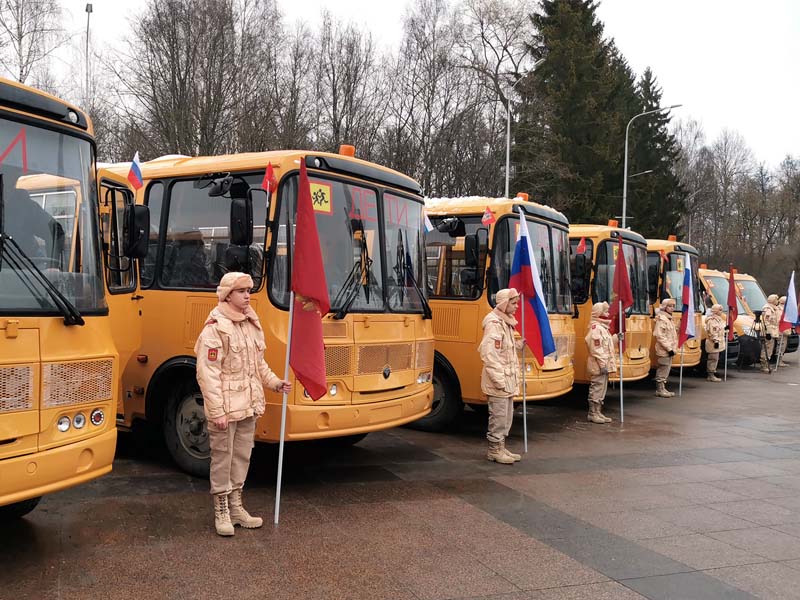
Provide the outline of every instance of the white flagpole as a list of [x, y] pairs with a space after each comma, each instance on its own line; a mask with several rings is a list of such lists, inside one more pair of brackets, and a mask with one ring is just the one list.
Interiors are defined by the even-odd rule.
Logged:
[[[522, 338], [523, 342], [521, 353], [522, 357], [521, 365], [522, 377], [523, 409], [524, 444], [524, 453], [528, 453], [528, 441], [527, 418], [526, 393], [526, 380], [525, 375], [526, 373], [524, 360], [525, 352], [525, 339], [524, 335], [525, 329], [525, 304], [524, 306], [525, 298], [524, 294], [520, 294], [521, 308], [522, 306], [521, 317], [521, 327], [523, 334]], [[512, 403], [512, 411], [513, 409], [513, 401]]]
[[620, 299], [619, 304], [619, 334], [623, 336], [623, 340], [620, 340], [618, 335], [619, 355], [619, 363], [618, 368], [620, 387], [620, 423], [624, 423], [624, 388], [623, 365], [623, 345], [624, 335], [623, 330], [624, 318], [625, 318], [623, 310], [622, 302]]
[[775, 368], [775, 371], [777, 371], [779, 367], [781, 360], [781, 356], [783, 348], [783, 340], [784, 336], [782, 331], [779, 331], [780, 337], [778, 344], [778, 349]]
[[[276, 489], [274, 513], [274, 524], [278, 525], [279, 521], [281, 489], [282, 481], [282, 472], [284, 452], [286, 414], [288, 401], [288, 393], [282, 392], [281, 422], [279, 440], [279, 454], [277, 472]], [[295, 295], [291, 285], [291, 274], [289, 280], [290, 293], [289, 316], [286, 351], [284, 370], [284, 380], [288, 380], [293, 321]], [[293, 242], [293, 223], [291, 203], [287, 203], [287, 218], [286, 241], [289, 266], [289, 273], [292, 274]]]
[[[274, 524], [277, 525], [279, 521], [283, 458], [284, 453], [285, 430], [288, 395], [284, 390], [282, 397], [281, 422], [280, 428], [279, 447], [275, 503], [274, 512]], [[284, 380], [288, 380], [289, 376], [289, 361], [291, 345], [294, 307], [294, 292], [290, 291], [290, 306], [288, 328], [287, 344], [284, 373]]]
[[724, 381], [727, 381], [727, 374], [728, 354], [728, 346], [730, 342], [728, 339], [727, 332], [726, 333], [726, 343], [725, 354], [724, 375]]
[[684, 348], [685, 347], [681, 346], [681, 356], [679, 380], [679, 396], [682, 396], [682, 382], [683, 368]]

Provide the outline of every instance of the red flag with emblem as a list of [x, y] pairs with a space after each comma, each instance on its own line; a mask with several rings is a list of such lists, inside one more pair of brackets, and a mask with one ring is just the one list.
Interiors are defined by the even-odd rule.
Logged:
[[299, 381], [314, 401], [327, 394], [326, 367], [321, 318], [331, 309], [323, 262], [305, 162], [301, 159], [297, 205], [297, 212], [292, 273], [292, 290], [295, 294], [293, 312], [289, 363]]
[[[610, 334], [625, 333], [625, 320], [624, 311], [633, 305], [633, 297], [621, 238], [618, 238], [618, 246], [612, 290], [612, 298], [609, 304], [609, 316], [611, 320], [609, 327]], [[624, 334], [621, 343], [622, 350], [625, 350]], [[620, 301], [622, 305], [623, 314], [620, 319]]]
[[738, 316], [738, 311], [736, 290], [736, 286], [734, 276], [734, 270], [732, 264], [729, 267], [729, 281], [727, 301], [727, 315], [728, 337], [728, 341], [733, 341], [735, 332], [734, 329], [734, 323]]
[[265, 173], [263, 177], [261, 187], [270, 194], [275, 191], [277, 183], [271, 163], [270, 161], [266, 168]]
[[481, 221], [483, 225], [487, 226], [496, 222], [495, 216], [491, 209], [487, 206], [483, 215]]
[[576, 248], [576, 254], [584, 254], [586, 250], [586, 241], [585, 237], [581, 237], [579, 242]]

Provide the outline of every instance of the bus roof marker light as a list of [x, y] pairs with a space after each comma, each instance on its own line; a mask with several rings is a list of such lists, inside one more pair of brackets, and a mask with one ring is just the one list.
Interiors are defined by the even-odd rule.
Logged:
[[77, 124], [79, 120], [78, 116], [76, 112], [72, 110], [69, 110], [67, 116], [70, 122], [74, 124]]
[[674, 242], [677, 241], [677, 236], [674, 234], [670, 234], [667, 239], [670, 241]]
[[609, 219], [608, 222], [608, 226], [611, 227], [618, 227], [618, 221], [615, 219]]
[[355, 146], [347, 144], [341, 144], [339, 148], [339, 154], [345, 156], [351, 157], [355, 157]]
[[524, 201], [529, 201], [529, 194], [524, 192], [517, 192], [516, 197]]

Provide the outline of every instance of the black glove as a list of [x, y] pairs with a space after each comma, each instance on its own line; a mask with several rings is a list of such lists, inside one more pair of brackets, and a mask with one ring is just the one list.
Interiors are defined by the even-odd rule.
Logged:
[[674, 357], [675, 353], [673, 350], [670, 350], [669, 349], [668, 354], [670, 357]]
[[726, 332], [730, 330], [730, 328], [727, 324], [724, 329]]
[[719, 348], [719, 342], [714, 342], [714, 348], [717, 349]]
[[765, 339], [768, 341], [770, 341], [772, 338], [771, 334], [767, 333], [765, 336]]

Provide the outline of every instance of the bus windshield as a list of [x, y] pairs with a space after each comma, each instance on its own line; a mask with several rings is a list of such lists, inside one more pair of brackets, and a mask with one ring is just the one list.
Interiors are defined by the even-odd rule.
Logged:
[[13, 239], [13, 243], [5, 240], [0, 261], [0, 313], [54, 314], [61, 312], [59, 300], [53, 296], [46, 283], [36, 272], [37, 267], [69, 303], [82, 313], [106, 309], [99, 246], [97, 242], [97, 195], [94, 164], [94, 149], [90, 142], [62, 131], [0, 118], [0, 174], [2, 178], [3, 233]]
[[[378, 312], [388, 307], [390, 311], [419, 313], [423, 310], [420, 293], [425, 294], [421, 229], [422, 205], [420, 200], [386, 192], [380, 193], [379, 189], [331, 179], [315, 174], [309, 177], [329, 295], [332, 310]], [[298, 181], [297, 175], [283, 179], [280, 200], [279, 228], [270, 284], [271, 297], [279, 306], [288, 306], [290, 279], [288, 264], [286, 227], [287, 221], [287, 207], [294, 213]]]
[[[572, 309], [569, 257], [569, 248], [568, 231], [549, 224], [528, 219], [528, 226], [534, 257], [539, 273], [546, 302], [548, 313], [570, 313]], [[491, 269], [489, 275], [489, 291], [493, 294], [508, 285], [519, 226], [518, 218], [506, 218], [496, 225]]]
[[[687, 254], [675, 252], [670, 252], [668, 257], [664, 275], [664, 285], [667, 296], [676, 300], [676, 305], [675, 312], [682, 312], [682, 300], [685, 262]], [[691, 262], [691, 275], [694, 294], [695, 312], [704, 312], [704, 306], [702, 300], [702, 293], [699, 285], [698, 266], [698, 257], [694, 255], [689, 255]]]
[[[634, 301], [631, 310], [633, 314], [649, 314], [649, 305], [647, 281], [647, 253], [645, 248], [623, 241], [623, 251]], [[613, 291], [613, 283], [618, 251], [618, 241], [606, 240], [598, 245], [597, 256], [597, 269], [594, 284], [595, 302], [610, 302]]]
[[[723, 310], [727, 312], [727, 302], [729, 286], [729, 282], [726, 278], [718, 276], [708, 276], [705, 278], [715, 302], [723, 306]], [[737, 293], [736, 298], [737, 308], [738, 314], [743, 314], [747, 312]]]
[[736, 280], [737, 285], [741, 291], [744, 299], [751, 311], [761, 311], [763, 307], [767, 304], [767, 299], [763, 291], [757, 282], [753, 280]]

